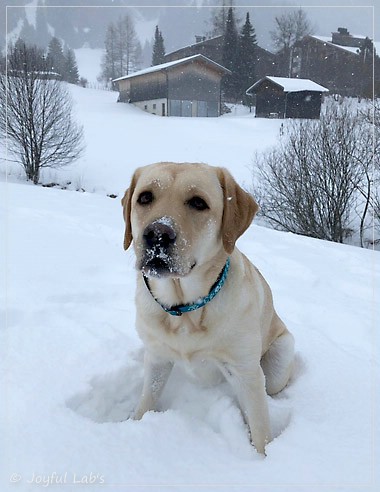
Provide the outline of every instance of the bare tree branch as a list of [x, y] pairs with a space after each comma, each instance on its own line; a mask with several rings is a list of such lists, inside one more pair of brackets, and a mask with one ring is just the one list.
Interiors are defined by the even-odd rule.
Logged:
[[[352, 232], [352, 213], [357, 203], [359, 192], [369, 197], [373, 180], [369, 173], [374, 156], [373, 136], [368, 125], [363, 125], [363, 119], [348, 105], [329, 102], [319, 120], [309, 120], [289, 122], [286, 135], [282, 137], [280, 145], [258, 159], [257, 166], [259, 178], [259, 195], [261, 195], [261, 213], [274, 227], [300, 234], [342, 243]], [[365, 221], [366, 206], [364, 205], [362, 220]]]
[[79, 158], [84, 149], [83, 142], [83, 131], [72, 118], [72, 102], [65, 85], [48, 72], [46, 61], [36, 48], [26, 46], [24, 42], [11, 48], [8, 57], [7, 74], [0, 74], [0, 135], [8, 140], [8, 150], [21, 164], [24, 168], [27, 178], [38, 184], [41, 169], [62, 167]]

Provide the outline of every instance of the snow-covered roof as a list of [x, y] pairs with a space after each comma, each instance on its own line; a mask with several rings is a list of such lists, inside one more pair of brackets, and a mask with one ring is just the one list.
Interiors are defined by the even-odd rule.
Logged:
[[328, 89], [308, 79], [294, 78], [277, 77], [271, 76], [266, 76], [258, 81], [249, 88], [246, 92], [249, 93], [253, 89], [260, 85], [265, 80], [269, 80], [283, 88], [284, 92], [294, 92], [309, 91], [324, 92], [328, 92]]
[[[334, 47], [350, 52], [354, 54], [359, 54], [361, 50], [357, 47], [351, 46], [345, 46], [337, 44], [332, 42], [331, 36], [310, 35], [310, 38], [311, 37]], [[380, 42], [378, 41], [373, 41], [373, 44], [375, 48], [377, 54], [379, 54], [380, 48]], [[363, 39], [363, 40], [367, 37], [363, 35], [353, 35], [353, 38], [358, 39]]]
[[223, 35], [219, 35], [197, 42], [193, 43], [184, 47], [182, 47], [166, 54], [166, 56], [168, 56], [178, 52], [184, 50], [198, 46], [203, 44], [207, 44], [210, 41], [214, 41], [214, 40], [219, 38], [223, 38]]
[[113, 80], [113, 82], [124, 80], [159, 71], [164, 71], [175, 66], [188, 63], [197, 60], [202, 60], [207, 64], [216, 68], [222, 72], [229, 73], [230, 71], [226, 68], [201, 54], [197, 54], [192, 56], [173, 61], [158, 65], [146, 68], [128, 75]]
[[[358, 47], [345, 46], [337, 44], [332, 42], [331, 35], [330, 37], [326, 36], [312, 35], [310, 37], [314, 38], [320, 41], [329, 45], [331, 45], [337, 48], [344, 49], [342, 50], [348, 51], [354, 54], [358, 54], [360, 50], [359, 49]], [[363, 39], [365, 38], [364, 36]]]

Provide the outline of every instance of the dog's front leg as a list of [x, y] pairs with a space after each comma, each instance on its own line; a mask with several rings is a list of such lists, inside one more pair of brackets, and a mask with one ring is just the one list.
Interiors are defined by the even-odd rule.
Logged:
[[260, 366], [256, 367], [245, 367], [240, 364], [238, 365], [225, 364], [223, 371], [235, 391], [236, 391], [240, 406], [250, 430], [252, 444], [254, 445], [258, 453], [265, 455], [265, 446], [271, 440], [271, 436], [269, 414], [267, 402], [267, 397], [265, 389], [265, 376]]
[[173, 363], [166, 360], [161, 360], [154, 358], [146, 351], [144, 358], [144, 381], [142, 393], [138, 406], [134, 414], [133, 419], [140, 420], [145, 413], [150, 410], [154, 410], [172, 369]]

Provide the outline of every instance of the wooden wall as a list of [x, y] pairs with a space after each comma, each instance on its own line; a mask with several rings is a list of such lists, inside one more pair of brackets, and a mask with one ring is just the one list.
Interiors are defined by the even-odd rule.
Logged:
[[220, 75], [216, 72], [207, 68], [202, 64], [195, 64], [193, 63], [183, 67], [179, 66], [175, 70], [171, 70], [168, 76], [169, 85], [168, 86], [168, 98], [178, 100], [220, 101], [220, 83], [221, 79]]
[[322, 93], [313, 91], [305, 91], [285, 93], [280, 87], [267, 81], [266, 81], [256, 90], [256, 117], [263, 117], [296, 118], [307, 118], [312, 119], [319, 118], [322, 99]]

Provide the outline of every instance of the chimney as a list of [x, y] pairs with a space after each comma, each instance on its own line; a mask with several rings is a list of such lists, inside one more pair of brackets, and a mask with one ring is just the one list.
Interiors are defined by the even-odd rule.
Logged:
[[339, 27], [337, 30], [340, 35], [350, 35], [350, 34], [347, 28]]
[[351, 47], [360, 48], [363, 43], [363, 38], [359, 38], [352, 36], [349, 32], [347, 28], [343, 27], [339, 27], [336, 32], [332, 32], [332, 43], [337, 45]]

